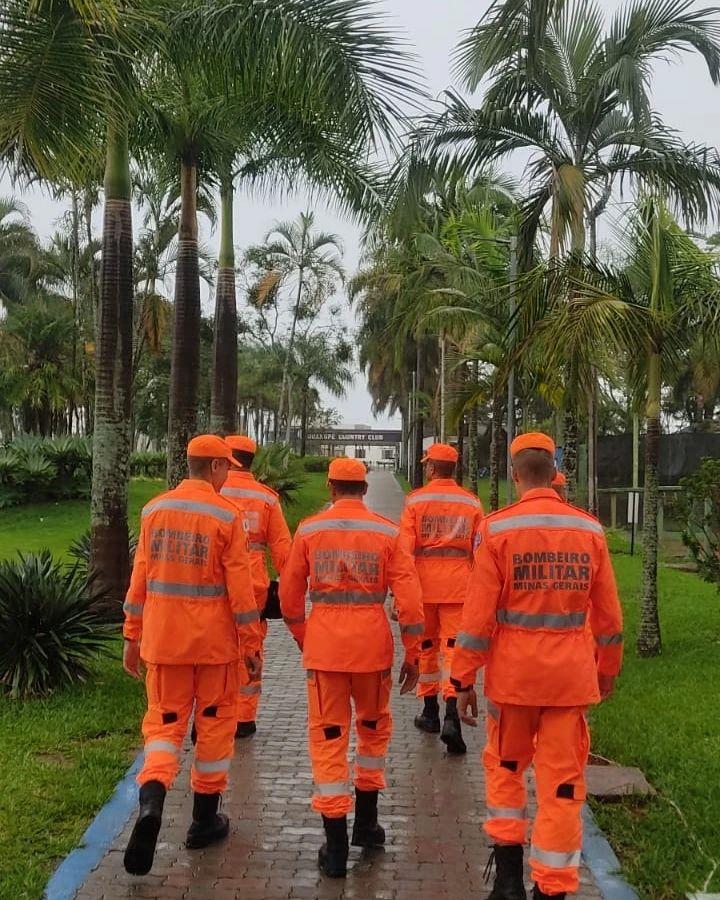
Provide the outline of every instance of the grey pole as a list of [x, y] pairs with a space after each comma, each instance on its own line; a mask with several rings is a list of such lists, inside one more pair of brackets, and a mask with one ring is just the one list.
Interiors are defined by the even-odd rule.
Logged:
[[[506, 460], [507, 470], [507, 485], [506, 506], [513, 502], [513, 491], [512, 468], [510, 448], [515, 436], [515, 419], [514, 415], [515, 397], [515, 372], [513, 367], [510, 371], [508, 379], [507, 402], [507, 456]], [[510, 322], [512, 323], [516, 310], [516, 284], [518, 271], [517, 246], [517, 237], [513, 236], [510, 240], [510, 261], [509, 310]], [[514, 332], [514, 324], [511, 331]]]

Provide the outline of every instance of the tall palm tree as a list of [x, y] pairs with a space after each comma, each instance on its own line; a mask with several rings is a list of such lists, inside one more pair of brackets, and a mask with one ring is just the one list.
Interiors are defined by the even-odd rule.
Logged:
[[0, 305], [6, 308], [23, 300], [31, 284], [32, 269], [36, 266], [40, 250], [37, 238], [29, 222], [27, 208], [14, 197], [0, 198]]

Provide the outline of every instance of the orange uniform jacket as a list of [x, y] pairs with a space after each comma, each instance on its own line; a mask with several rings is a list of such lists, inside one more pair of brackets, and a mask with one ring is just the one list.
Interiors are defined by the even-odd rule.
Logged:
[[199, 480], [185, 480], [177, 488], [150, 501], [143, 509], [141, 531], [125, 607], [124, 637], [135, 640], [141, 639], [141, 656], [146, 663], [174, 665], [226, 664], [245, 654], [259, 651], [261, 644], [259, 616], [255, 600], [245, 528], [240, 512], [216, 493], [210, 484]]
[[251, 472], [231, 470], [220, 493], [243, 512], [247, 526], [252, 569], [257, 595], [256, 599], [259, 610], [264, 607], [270, 582], [266, 564], [266, 551], [269, 547], [273, 564], [278, 573], [282, 572], [291, 548], [291, 536], [284, 518], [278, 495], [273, 490], [256, 480]]
[[599, 701], [598, 674], [616, 676], [622, 663], [622, 615], [613, 571], [602, 526], [594, 517], [563, 502], [551, 488], [529, 490], [520, 502], [484, 518], [469, 584], [452, 667], [452, 681], [458, 691], [474, 685], [477, 669], [486, 664], [485, 694], [496, 703], [538, 707], [555, 706], [585, 706]]
[[[415, 664], [423, 628], [421, 593], [411, 553], [400, 537], [397, 525], [369, 510], [361, 500], [347, 499], [338, 501], [327, 510], [302, 522], [296, 533], [289, 558], [280, 581], [281, 609], [286, 622], [303, 649], [303, 664], [306, 669], [343, 672], [371, 672], [391, 669], [393, 658], [393, 639], [384, 605], [389, 586], [395, 595], [402, 637], [408, 659]], [[307, 590], [313, 608], [305, 624], [305, 599]]]
[[434, 479], [425, 486], [409, 493], [401, 521], [401, 531], [416, 559], [416, 566], [425, 603], [463, 603], [472, 562], [475, 539], [478, 535], [483, 514], [482, 506], [478, 498], [461, 487], [453, 479]]

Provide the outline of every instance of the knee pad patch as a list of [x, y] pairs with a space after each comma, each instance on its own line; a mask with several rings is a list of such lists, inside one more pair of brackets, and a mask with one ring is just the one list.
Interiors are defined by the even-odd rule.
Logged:
[[203, 711], [202, 716], [210, 718], [216, 718], [218, 711], [218, 706], [207, 706]]
[[170, 724], [177, 722], [178, 718], [178, 714], [175, 712], [163, 712], [162, 715], [162, 721], [163, 725]]
[[331, 740], [336, 739], [341, 737], [342, 731], [341, 726], [337, 725], [331, 725], [333, 726], [328, 726], [323, 729], [326, 740]]
[[556, 794], [557, 798], [562, 799], [575, 800], [575, 785], [567, 783], [558, 786]]
[[427, 639], [422, 641], [421, 645], [421, 649], [426, 650], [430, 649], [433, 647], [434, 643], [432, 639]]
[[377, 720], [361, 720], [361, 726], [367, 728], [371, 730], [376, 730], [378, 724]]
[[510, 760], [501, 760], [500, 767], [504, 768], [512, 772], [518, 772], [518, 762]]

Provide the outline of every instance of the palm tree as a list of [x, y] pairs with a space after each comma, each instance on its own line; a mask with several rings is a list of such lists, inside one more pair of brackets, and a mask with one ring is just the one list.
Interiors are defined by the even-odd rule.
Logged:
[[[720, 82], [720, 44], [717, 38], [716, 9], [695, 10], [687, 0], [640, 0], [616, 12], [607, 30], [600, 5], [588, 0], [549, 3], [539, 0], [498, 0], [459, 46], [456, 69], [465, 88], [474, 90], [487, 81], [482, 107], [475, 109], [458, 96], [450, 93], [444, 113], [429, 118], [419, 130], [415, 151], [427, 154], [432, 164], [450, 160], [472, 170], [519, 150], [532, 153], [526, 170], [531, 190], [522, 207], [519, 235], [521, 269], [529, 266], [536, 235], [547, 206], [550, 210], [550, 257], [556, 259], [565, 248], [576, 255], [584, 253], [588, 223], [593, 236], [595, 223], [607, 204], [613, 184], [619, 180], [664, 186], [688, 220], [705, 218], [720, 195], [720, 169], [713, 151], [695, 145], [687, 146], [651, 110], [648, 89], [650, 68], [654, 60], [666, 58], [671, 51], [697, 51], [703, 55], [714, 83]], [[566, 441], [570, 494], [575, 496], [576, 404], [569, 395], [565, 399], [567, 427], [572, 439]], [[568, 386], [576, 375], [570, 366], [565, 379]]]
[[0, 304], [6, 308], [25, 299], [30, 282], [32, 271], [36, 265], [40, 250], [37, 238], [28, 220], [28, 212], [24, 205], [13, 197], [0, 198]]

